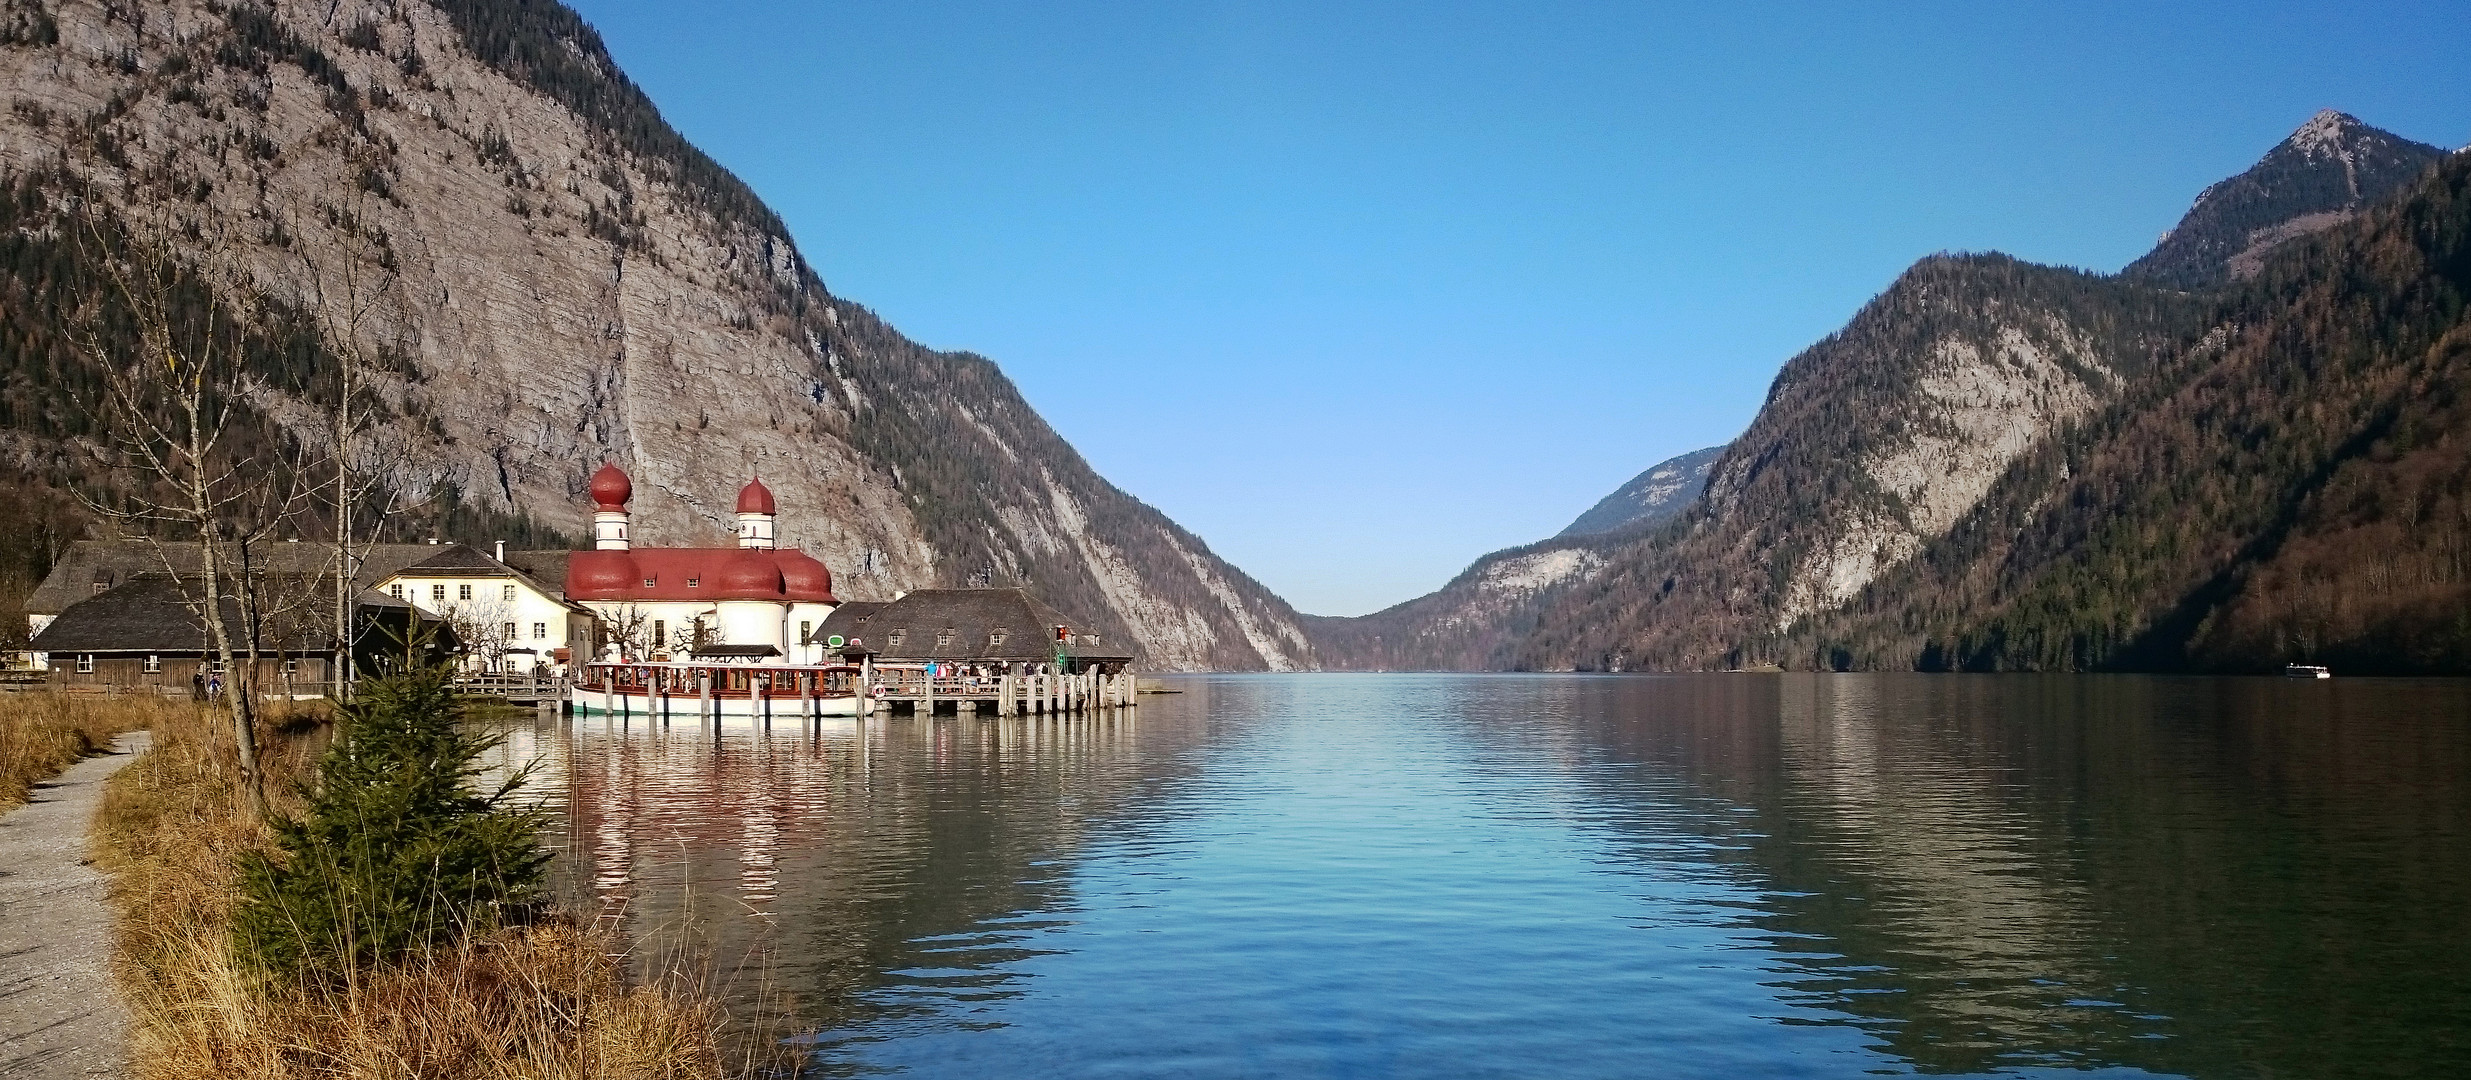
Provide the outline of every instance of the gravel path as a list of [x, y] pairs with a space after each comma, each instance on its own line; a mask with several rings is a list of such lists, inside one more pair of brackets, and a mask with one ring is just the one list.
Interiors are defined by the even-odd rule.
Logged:
[[87, 831], [101, 797], [103, 781], [149, 745], [150, 733], [121, 735], [112, 754], [83, 760], [49, 783], [36, 786], [31, 803], [0, 816], [0, 1080], [49, 1080], [120, 1075], [124, 1059], [127, 1017], [109, 979], [110, 938], [104, 876], [87, 863]]

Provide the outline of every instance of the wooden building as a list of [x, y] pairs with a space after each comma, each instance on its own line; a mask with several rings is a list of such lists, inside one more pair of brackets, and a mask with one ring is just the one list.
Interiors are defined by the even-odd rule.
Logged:
[[1133, 656], [1127, 644], [1106, 642], [1019, 588], [918, 590], [887, 603], [844, 603], [815, 632], [827, 649], [852, 660], [867, 658], [878, 664], [929, 665], [982, 675], [1087, 674], [1127, 675]]
[[[229, 683], [204, 622], [189, 602], [200, 582], [177, 580], [167, 574], [142, 574], [76, 602], [49, 619], [30, 644], [51, 656], [48, 680], [53, 687], [189, 694], [196, 680], [221, 675]], [[255, 681], [265, 695], [324, 695], [335, 673], [336, 644], [327, 604], [305, 605], [262, 618], [254, 636], [259, 655]], [[457, 644], [448, 628], [422, 619], [410, 604], [364, 589], [357, 596], [355, 665], [376, 672], [401, 661], [408, 641], [433, 654], [451, 653]], [[273, 585], [290, 596], [331, 596], [331, 578], [291, 575], [270, 577]], [[234, 636], [235, 657], [247, 648], [247, 628], [238, 604], [227, 597], [221, 603], [223, 620]]]

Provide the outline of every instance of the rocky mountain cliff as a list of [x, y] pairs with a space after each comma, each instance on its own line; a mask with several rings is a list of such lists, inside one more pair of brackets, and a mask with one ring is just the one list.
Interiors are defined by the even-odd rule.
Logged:
[[[556, 3], [485, 3], [480, 0], [125, 4], [79, 0], [6, 0], [0, 15], [0, 164], [15, 195], [9, 289], [22, 298], [50, 297], [69, 262], [54, 214], [85, 190], [122, 217], [169, 214], [189, 223], [193, 258], [235, 269], [299, 318], [344, 300], [311, 288], [348, 263], [384, 285], [358, 346], [383, 358], [394, 490], [446, 493], [445, 529], [501, 533], [527, 519], [553, 533], [584, 534], [586, 474], [606, 459], [633, 473], [638, 536], [653, 544], [703, 543], [725, 535], [737, 486], [759, 473], [780, 498], [783, 540], [823, 557], [845, 599], [879, 599], [922, 586], [1022, 583], [1101, 633], [1138, 642], [1147, 663], [1170, 668], [1294, 668], [1314, 663], [1296, 613], [1171, 521], [1100, 479], [985, 358], [921, 347], [854, 302], [832, 295], [761, 199], [668, 127], [577, 15]], [[48, 498], [87, 482], [97, 436], [77, 415], [91, 384], [54, 313], [34, 312], [0, 351], [0, 449]], [[295, 329], [287, 349], [298, 380], [269, 377], [251, 400], [272, 428], [306, 434], [318, 424], [310, 387], [339, 344]], [[197, 221], [228, 223], [238, 242], [210, 243]]]
[[[1569, 537], [1487, 557], [1439, 593], [1363, 619], [1312, 622], [1329, 663], [1372, 667], [1705, 668], [1773, 663], [1799, 667], [2141, 668], [2238, 667], [2340, 653], [2357, 669], [2376, 648], [2413, 638], [2411, 670], [2471, 669], [2422, 597], [2455, 595], [2467, 569], [2430, 518], [2448, 512], [2468, 441], [2451, 442], [2452, 349], [2461, 323], [2458, 222], [2444, 187], [2469, 166], [2334, 114], [2320, 114], [2243, 176], [2215, 185], [2155, 252], [2116, 277], [2038, 266], [1997, 255], [1939, 255], [1917, 264], [1841, 330], [1785, 364], [1752, 426], [1716, 460], [1701, 498], [1668, 524], [1625, 535]], [[2364, 572], [2340, 571], [2341, 548], [2295, 540], [2320, 534], [2382, 543], [2350, 553]]]
[[1554, 537], [1561, 539], [1650, 527], [1677, 515], [1694, 502], [1705, 488], [1712, 467], [1725, 448], [1721, 446], [1698, 450], [1660, 462], [1639, 474], [1590, 508]]

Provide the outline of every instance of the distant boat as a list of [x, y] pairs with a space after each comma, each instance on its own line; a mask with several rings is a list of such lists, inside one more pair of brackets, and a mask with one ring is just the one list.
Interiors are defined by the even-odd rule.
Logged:
[[2284, 672], [2285, 676], [2290, 678], [2319, 679], [2332, 678], [2330, 670], [2326, 666], [2291, 663], [2286, 665]]

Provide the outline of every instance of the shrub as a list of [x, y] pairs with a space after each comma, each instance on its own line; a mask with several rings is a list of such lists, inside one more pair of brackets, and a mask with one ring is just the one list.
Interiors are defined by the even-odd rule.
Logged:
[[465, 729], [448, 672], [428, 667], [364, 683], [359, 700], [345, 708], [336, 739], [321, 760], [304, 815], [274, 820], [275, 851], [238, 855], [242, 899], [233, 919], [237, 952], [267, 974], [289, 974], [310, 982], [331, 981], [504, 926], [529, 922], [544, 908], [547, 853], [537, 841], [540, 813], [513, 807], [510, 799], [526, 775], [520, 771], [487, 796], [475, 792], [476, 760], [499, 740]]

